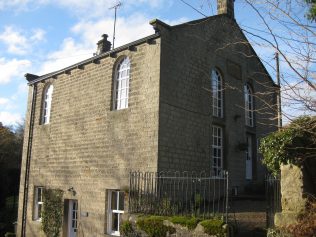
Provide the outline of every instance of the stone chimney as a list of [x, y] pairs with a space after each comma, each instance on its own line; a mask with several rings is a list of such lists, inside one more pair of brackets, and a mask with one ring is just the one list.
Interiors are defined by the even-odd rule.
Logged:
[[32, 74], [28, 73], [27, 73], [24, 75], [27, 81], [30, 82], [40, 77], [37, 75]]
[[102, 37], [102, 38], [99, 42], [98, 40], [97, 46], [97, 50], [96, 54], [99, 55], [106, 52], [111, 50], [111, 42], [110, 42], [107, 40], [108, 36], [107, 34], [103, 34]]
[[217, 11], [218, 15], [221, 14], [228, 14], [226, 15], [230, 17], [230, 18], [234, 18], [234, 1], [236, 0], [217, 0]]

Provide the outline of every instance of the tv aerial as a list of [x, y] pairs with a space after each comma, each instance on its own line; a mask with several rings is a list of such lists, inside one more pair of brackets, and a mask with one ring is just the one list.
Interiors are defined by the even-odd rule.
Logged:
[[115, 5], [109, 8], [110, 10], [113, 9], [115, 10], [114, 25], [113, 35], [113, 39], [112, 44], [113, 42], [112, 46], [112, 49], [114, 49], [115, 36], [116, 28], [116, 22], [117, 14], [117, 10], [121, 5], [122, 7], [122, 4], [119, 0], [118, 3]]

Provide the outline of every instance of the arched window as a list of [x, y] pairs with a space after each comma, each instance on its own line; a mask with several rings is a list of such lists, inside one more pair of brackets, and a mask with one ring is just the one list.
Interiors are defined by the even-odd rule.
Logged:
[[211, 73], [212, 89], [213, 108], [213, 116], [219, 117], [223, 117], [223, 96], [222, 77], [218, 70], [214, 69], [213, 69]]
[[114, 101], [113, 99], [114, 105], [114, 109], [118, 110], [128, 108], [129, 87], [130, 69], [130, 61], [128, 57], [126, 57], [119, 62], [116, 68], [116, 70], [114, 76], [115, 76], [114, 81]]
[[47, 86], [44, 91], [43, 102], [43, 104], [42, 109], [43, 107], [42, 116], [42, 124], [48, 124], [50, 122], [51, 106], [52, 100], [53, 88], [53, 84], [52, 86], [51, 84]]
[[254, 104], [253, 93], [251, 88], [249, 84], [246, 84], [244, 87], [245, 106], [245, 115], [246, 125], [252, 127], [254, 126]]

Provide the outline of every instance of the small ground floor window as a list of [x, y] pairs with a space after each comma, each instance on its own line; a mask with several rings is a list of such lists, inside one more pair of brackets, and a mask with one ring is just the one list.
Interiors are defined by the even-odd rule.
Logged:
[[122, 219], [122, 215], [124, 212], [124, 193], [123, 191], [113, 190], [109, 190], [108, 193], [108, 234], [119, 236], [120, 234], [120, 224]]
[[34, 208], [33, 219], [39, 221], [41, 221], [43, 206], [43, 187], [35, 187], [34, 192]]

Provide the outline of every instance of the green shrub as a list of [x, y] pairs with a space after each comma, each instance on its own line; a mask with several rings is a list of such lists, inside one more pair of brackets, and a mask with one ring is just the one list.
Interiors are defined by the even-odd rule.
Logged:
[[150, 237], [165, 237], [168, 231], [170, 235], [171, 234], [175, 233], [175, 228], [169, 226], [165, 226], [163, 223], [163, 222], [166, 218], [158, 216], [151, 216], [149, 217], [142, 217], [137, 220], [137, 227], [142, 230], [146, 232]]
[[199, 223], [204, 227], [204, 232], [210, 235], [216, 235], [218, 237], [224, 237], [225, 235], [225, 230], [223, 228], [224, 222], [220, 219], [208, 219], [210, 220], [205, 220]]
[[281, 164], [289, 164], [302, 165], [307, 158], [311, 158], [316, 156], [316, 116], [312, 117], [304, 116], [296, 119], [289, 125], [276, 132], [272, 133], [263, 139], [262, 140], [260, 146], [260, 150], [264, 156], [263, 162], [272, 173], [276, 174], [279, 172]]
[[191, 230], [195, 229], [197, 225], [201, 220], [195, 217], [178, 216], [174, 216], [169, 218], [170, 221], [175, 224], [179, 224], [186, 227], [190, 230]]
[[132, 228], [132, 223], [129, 221], [123, 221], [120, 226], [120, 232], [122, 235], [123, 236], [129, 236], [133, 235], [134, 231], [133, 226]]
[[42, 215], [42, 228], [47, 237], [58, 237], [59, 235], [62, 223], [63, 215], [63, 190], [44, 189], [43, 193], [43, 197], [44, 201]]

